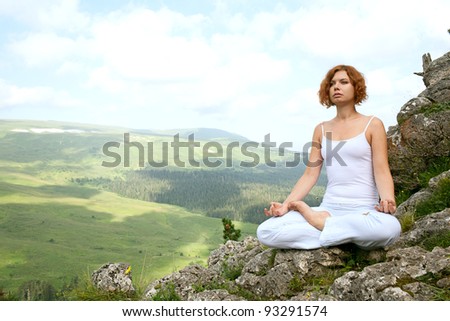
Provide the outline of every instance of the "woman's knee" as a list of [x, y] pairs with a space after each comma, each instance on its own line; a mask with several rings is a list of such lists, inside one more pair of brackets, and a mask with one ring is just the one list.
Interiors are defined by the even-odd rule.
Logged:
[[272, 236], [273, 230], [265, 226], [263, 222], [262, 224], [259, 225], [256, 232], [256, 235], [258, 239], [262, 244], [267, 245], [268, 245], [271, 234]]
[[384, 242], [384, 246], [386, 246], [391, 244], [400, 236], [401, 232], [401, 226], [398, 220], [394, 216], [387, 214], [380, 214], [383, 215], [383, 223], [378, 231], [378, 238], [380, 242]]
[[401, 225], [397, 218], [393, 217], [395, 216], [390, 216], [391, 218], [391, 222], [389, 226], [389, 233], [387, 236], [388, 240], [387, 238], [388, 245], [392, 243], [400, 237], [402, 228], [401, 229]]

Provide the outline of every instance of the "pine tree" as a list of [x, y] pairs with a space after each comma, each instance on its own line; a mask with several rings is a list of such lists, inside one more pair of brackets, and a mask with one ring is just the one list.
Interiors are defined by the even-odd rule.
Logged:
[[235, 229], [234, 225], [231, 220], [227, 218], [223, 218], [222, 221], [224, 228], [223, 233], [224, 243], [225, 243], [229, 240], [237, 241], [241, 235], [241, 230], [239, 229]]

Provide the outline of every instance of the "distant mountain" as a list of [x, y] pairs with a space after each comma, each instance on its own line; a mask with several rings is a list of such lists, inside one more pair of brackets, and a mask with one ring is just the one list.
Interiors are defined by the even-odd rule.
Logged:
[[249, 141], [249, 139], [245, 137], [238, 134], [232, 133], [224, 130], [212, 128], [187, 128], [185, 129], [156, 130], [132, 130], [133, 133], [160, 136], [173, 136], [179, 134], [180, 138], [188, 138], [189, 135], [194, 134], [195, 139], [200, 140], [217, 140], [238, 141], [240, 142]]
[[220, 129], [214, 128], [185, 128], [161, 130], [145, 129], [138, 129], [114, 126], [81, 123], [77, 123], [57, 121], [21, 120], [0, 120], [0, 131], [29, 131], [37, 133], [41, 132], [54, 133], [60, 133], [64, 132], [71, 133], [81, 132], [122, 133], [126, 132], [143, 135], [154, 136], [174, 136], [179, 133], [180, 138], [188, 138], [189, 135], [194, 134], [195, 139], [200, 140], [212, 140], [247, 142], [249, 139], [241, 135]]

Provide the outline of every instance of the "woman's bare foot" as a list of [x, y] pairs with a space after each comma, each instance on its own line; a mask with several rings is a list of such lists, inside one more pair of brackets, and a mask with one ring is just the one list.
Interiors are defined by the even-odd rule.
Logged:
[[315, 211], [303, 201], [297, 201], [293, 202], [290, 202], [288, 206], [290, 210], [294, 210], [302, 214], [306, 221], [314, 227], [321, 231], [322, 231], [326, 220], [330, 216], [329, 212], [325, 211]]

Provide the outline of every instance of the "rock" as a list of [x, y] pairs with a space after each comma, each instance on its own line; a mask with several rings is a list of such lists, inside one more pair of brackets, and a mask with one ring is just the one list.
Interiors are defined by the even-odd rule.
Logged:
[[450, 178], [450, 170], [448, 170], [430, 179], [428, 183], [429, 188], [433, 190], [436, 188], [440, 181]]
[[332, 269], [343, 267], [345, 258], [349, 255], [340, 249], [336, 247], [327, 249], [326, 248], [309, 251], [279, 250], [269, 249], [257, 255], [245, 265], [242, 271], [242, 275], [236, 279], [236, 284], [258, 297], [270, 299], [287, 299], [302, 290], [308, 283], [308, 279], [320, 278], [331, 272]]
[[448, 77], [442, 80], [435, 84], [431, 85], [418, 96], [421, 97], [425, 97], [431, 100], [431, 101], [440, 103], [444, 102], [448, 102], [450, 99], [450, 76], [446, 76]]
[[427, 88], [436, 84], [442, 81], [442, 80], [450, 77], [450, 52], [449, 52], [440, 57], [432, 61], [430, 54], [426, 54], [422, 57], [423, 59], [423, 73], [424, 71], [423, 79], [424, 83]]
[[188, 266], [181, 270], [151, 283], [144, 292], [144, 299], [151, 300], [162, 290], [166, 290], [171, 286], [172, 286], [176, 296], [178, 296], [180, 300], [188, 300], [192, 294], [199, 292], [199, 289], [203, 289], [208, 286], [214, 283], [216, 286], [225, 282], [215, 271], [207, 269], [197, 264], [195, 265]]
[[[444, 249], [436, 247], [430, 252], [418, 246], [409, 246], [413, 244], [418, 244], [437, 231], [448, 231], [449, 208], [417, 221], [412, 230], [406, 233], [390, 248], [371, 251], [365, 251], [350, 245], [312, 250], [286, 250], [268, 249], [261, 245], [256, 238], [250, 236], [241, 242], [229, 241], [211, 253], [208, 267], [193, 265], [151, 283], [145, 291], [144, 299], [152, 300], [163, 292], [173, 291], [171, 298], [159, 295], [159, 299], [196, 300], [214, 301], [219, 300], [299, 300], [303, 301], [334, 300], [432, 300], [439, 297], [438, 288], [448, 297], [448, 277], [450, 273], [450, 247]], [[347, 271], [349, 262], [358, 258], [370, 264], [360, 271]]]
[[[450, 142], [450, 52], [432, 62], [428, 56], [424, 55], [424, 66], [423, 79], [427, 87], [419, 96], [408, 101], [401, 109], [397, 116], [398, 125], [390, 127], [387, 134], [388, 138], [388, 148], [389, 162], [397, 190], [405, 190], [414, 191], [420, 188], [420, 174], [428, 169], [436, 159], [449, 156]], [[441, 104], [438, 109], [435, 103]]]
[[432, 196], [436, 188], [441, 181], [450, 177], [450, 170], [437, 175], [429, 180], [428, 187], [421, 190], [417, 192], [405, 201], [399, 205], [394, 215], [399, 219], [404, 216], [410, 213], [414, 213], [416, 208], [418, 204], [427, 200]]
[[438, 278], [445, 278], [441, 276], [449, 272], [450, 260], [449, 256], [450, 252], [450, 247], [446, 249], [435, 248], [431, 253], [419, 247], [409, 247], [411, 248], [399, 249], [388, 252], [388, 262], [380, 263], [366, 267], [360, 272], [353, 271], [348, 273], [341, 277], [336, 279], [330, 289], [330, 294], [339, 300], [356, 300], [360, 301], [375, 300], [431, 300], [438, 294], [435, 288], [426, 283], [422, 282], [424, 277], [431, 276]]
[[212, 287], [219, 287], [228, 284], [229, 289], [233, 289], [234, 285], [230, 284], [241, 272], [245, 263], [249, 261], [252, 257], [263, 251], [263, 247], [255, 237], [247, 237], [244, 241], [240, 242], [234, 241], [228, 241], [212, 252], [208, 259], [208, 268], [197, 265], [188, 266], [180, 271], [171, 274], [159, 280], [152, 282], [147, 288], [144, 294], [144, 299], [151, 299], [169, 285], [172, 285], [176, 295], [182, 300], [236, 300], [241, 297], [230, 293], [223, 289], [214, 289], [208, 290]]
[[447, 277], [443, 278], [436, 282], [436, 285], [441, 288], [448, 289], [450, 289], [450, 277]]
[[242, 270], [244, 264], [261, 252], [264, 251], [264, 248], [255, 237], [247, 237], [242, 242], [232, 241], [228, 241], [212, 252], [208, 259], [208, 267], [212, 270], [219, 274], [235, 269]]
[[240, 301], [244, 300], [243, 298], [236, 295], [229, 294], [227, 290], [222, 289], [219, 289], [215, 290], [207, 290], [203, 292], [191, 294], [188, 298], [189, 301]]
[[307, 292], [303, 294], [299, 294], [290, 298], [290, 301], [338, 301], [333, 296], [320, 293], [316, 292], [312, 291], [314, 292]]
[[438, 234], [446, 231], [450, 231], [450, 208], [447, 208], [442, 211], [437, 213], [430, 214], [414, 223], [414, 227], [413, 229], [402, 234], [398, 240], [387, 249], [395, 249], [407, 247], [415, 245], [422, 245], [424, 241], [430, 238], [431, 235]]
[[400, 111], [397, 115], [397, 121], [400, 125], [401, 124], [406, 120], [412, 116], [416, 114], [428, 106], [430, 106], [433, 102], [427, 98], [423, 97], [415, 97], [417, 98], [413, 98], [401, 107]]
[[409, 213], [414, 213], [416, 206], [420, 203], [428, 199], [432, 196], [432, 191], [428, 189], [423, 189], [414, 194], [410, 197], [404, 202], [399, 205], [394, 215], [398, 218], [400, 218]]
[[134, 294], [135, 290], [132, 281], [132, 277], [131, 272], [130, 265], [126, 263], [107, 263], [92, 273], [91, 280], [93, 284], [97, 289], [110, 292], [122, 292], [126, 294]]

